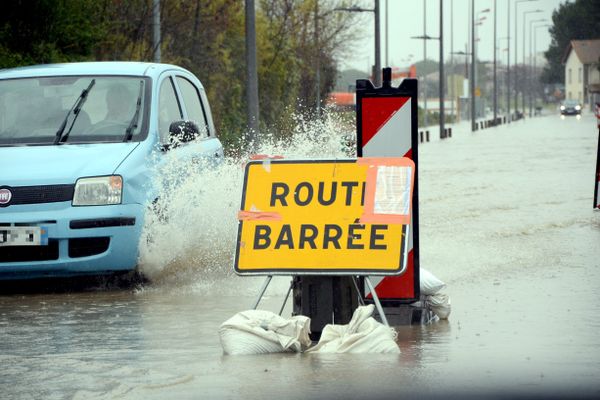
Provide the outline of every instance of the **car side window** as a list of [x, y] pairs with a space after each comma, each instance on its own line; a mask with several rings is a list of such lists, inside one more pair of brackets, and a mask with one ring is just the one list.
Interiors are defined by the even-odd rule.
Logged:
[[164, 143], [168, 142], [169, 132], [169, 127], [171, 123], [183, 119], [181, 108], [179, 104], [171, 78], [166, 78], [161, 85], [159, 95], [159, 133], [161, 142]]
[[205, 138], [209, 135], [208, 126], [204, 109], [197, 89], [190, 81], [185, 78], [178, 76], [176, 79], [181, 92], [187, 113], [188, 119], [193, 120], [198, 126], [200, 135], [199, 138]]

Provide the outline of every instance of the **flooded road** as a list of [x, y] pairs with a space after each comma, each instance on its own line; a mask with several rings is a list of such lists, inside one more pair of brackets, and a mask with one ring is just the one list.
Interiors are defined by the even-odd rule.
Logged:
[[[421, 264], [447, 283], [453, 306], [450, 319], [425, 326], [398, 327], [399, 355], [301, 355], [223, 356], [218, 336], [219, 325], [238, 311], [250, 308], [262, 279], [235, 277], [231, 270], [240, 189], [230, 187], [242, 174], [234, 176], [194, 199], [194, 208], [182, 207], [180, 218], [189, 222], [184, 235], [176, 236], [163, 225], [166, 240], [143, 253], [144, 267], [155, 281], [134, 290], [93, 290], [80, 293], [0, 295], [0, 397], [8, 399], [55, 399], [274, 398], [297, 399], [319, 398], [496, 397], [571, 398], [600, 397], [600, 212], [592, 210], [593, 183], [598, 132], [592, 115], [586, 114], [580, 119], [551, 115], [473, 133], [456, 126], [451, 139], [424, 144], [420, 148], [420, 206]], [[276, 277], [261, 308], [277, 311], [290, 279]], [[169, 224], [176, 225], [177, 214]]]

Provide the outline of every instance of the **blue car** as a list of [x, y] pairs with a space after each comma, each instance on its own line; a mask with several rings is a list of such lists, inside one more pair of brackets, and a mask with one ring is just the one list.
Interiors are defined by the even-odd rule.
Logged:
[[107, 274], [136, 270], [138, 256], [138, 246], [146, 212], [159, 195], [155, 177], [162, 159], [175, 152], [197, 163], [199, 159], [218, 160], [223, 158], [223, 147], [217, 137], [205, 91], [199, 80], [187, 70], [173, 65], [130, 62], [93, 62], [37, 66], [0, 70], [0, 280]]

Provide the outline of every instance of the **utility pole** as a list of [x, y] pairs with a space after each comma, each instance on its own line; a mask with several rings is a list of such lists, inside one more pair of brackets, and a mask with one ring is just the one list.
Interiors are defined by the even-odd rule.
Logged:
[[[533, 75], [535, 76], [537, 72], [536, 60], [537, 46], [537, 30], [540, 28], [545, 28], [551, 26], [553, 26], [549, 24], [545, 24], [547, 25], [540, 25], [533, 28]], [[529, 95], [534, 97], [533, 98], [532, 100], [530, 96], [530, 109], [532, 107], [531, 102], [537, 102], [537, 94], [533, 89], [530, 91], [534, 93]], [[537, 81], [535, 86], [539, 86], [539, 81]], [[540, 79], [539, 78], [538, 76], [536, 80]]]
[[318, 7], [319, 1], [315, 0], [314, 19], [314, 25], [315, 29], [314, 34], [315, 61], [316, 74], [315, 79], [315, 92], [316, 90], [315, 99], [316, 97], [315, 106], [315, 113], [318, 118], [321, 114], [321, 106], [320, 89], [321, 85], [320, 80], [320, 57], [319, 34], [319, 26]]
[[443, 32], [443, 0], [439, 0], [440, 13], [439, 28], [439, 94], [439, 115], [440, 137], [443, 137], [445, 130], [445, 98], [444, 93], [444, 67]]
[[389, 32], [388, 28], [389, 24], [389, 5], [388, 0], [386, 0], [385, 3], [385, 40], [386, 44], [385, 61], [385, 65], [386, 67], [390, 67], [389, 62], [389, 36], [388, 34]]
[[507, 7], [508, 5], [507, 14], [507, 54], [508, 52], [507, 59], [507, 66], [506, 87], [506, 94], [507, 122], [511, 124], [510, 99], [510, 0], [507, 0]]
[[475, 19], [474, 0], [471, 0], [471, 71], [469, 79], [470, 89], [470, 103], [471, 125], [471, 129], [473, 133], [476, 129], [475, 96], [475, 59]]
[[381, 86], [381, 55], [380, 32], [380, 11], [379, 0], [373, 0], [375, 1], [373, 9], [362, 8], [357, 6], [347, 7], [340, 7], [334, 8], [334, 11], [359, 12], [374, 12], [374, 32], [375, 44], [374, 48], [375, 58], [375, 62], [373, 74], [374, 85], [377, 87]]
[[[519, 3], [536, 1], [538, 0], [517, 0], [515, 3], [515, 34], [514, 38], [515, 42], [515, 66], [517, 65], [518, 53], [518, 5]], [[518, 110], [518, 91], [515, 85], [515, 93], [514, 97], [515, 101], [515, 112], [519, 111]], [[516, 85], [516, 77], [515, 79], [515, 83]]]
[[[424, 57], [423, 65], [426, 66], [427, 54], [427, 48], [426, 17], [426, 1], [428, 0], [423, 0], [424, 14], [424, 18], [423, 23], [424, 31], [423, 35]], [[427, 98], [426, 73], [423, 76], [423, 88], [424, 110], [424, 126], [428, 126], [427, 109]]]
[[451, 106], [451, 110], [450, 114], [453, 116], [454, 120], [453, 122], [456, 123], [455, 108], [456, 93], [455, 92], [456, 89], [454, 65], [454, 60], [453, 37], [453, 0], [451, 0], [450, 7], [451, 7], [450, 14], [451, 17], [450, 22], [450, 52], [451, 56], [450, 60], [451, 70], [451, 86], [450, 90]]
[[497, 37], [496, 39], [497, 31], [497, 7], [496, 0], [494, 0], [494, 42], [493, 40], [494, 45], [493, 68], [493, 110], [494, 120], [493, 125], [495, 126], [497, 122], [497, 47], [496, 49], [497, 43]]
[[247, 74], [246, 79], [247, 91], [246, 95], [247, 105], [247, 122], [249, 130], [249, 139], [252, 146], [256, 147], [256, 143], [259, 127], [259, 111], [258, 88], [257, 60], [256, 49], [255, 11], [255, 5], [254, 0], [245, 0], [246, 56], [246, 70]]
[[157, 63], [161, 63], [161, 37], [160, 14], [160, 0], [153, 0], [153, 61]]
[[381, 87], [381, 76], [382, 72], [381, 63], [380, 25], [380, 0], [375, 0], [374, 10], [375, 18], [375, 65], [374, 82], [376, 87]]

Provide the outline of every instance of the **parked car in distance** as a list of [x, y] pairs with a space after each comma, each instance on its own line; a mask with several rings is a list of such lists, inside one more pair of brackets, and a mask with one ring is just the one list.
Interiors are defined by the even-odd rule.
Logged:
[[582, 108], [580, 103], [576, 100], [565, 100], [561, 105], [560, 107], [560, 111], [561, 115], [579, 115], [581, 114], [581, 110]]
[[132, 62], [93, 62], [87, 63], [44, 65], [0, 70], [0, 279], [19, 279], [127, 272], [135, 270], [138, 258], [138, 247], [146, 210], [158, 195], [158, 188], [153, 184], [158, 164], [175, 151], [197, 163], [199, 159], [220, 160], [223, 156], [222, 145], [217, 137], [205, 91], [199, 80], [190, 72], [174, 65]]

